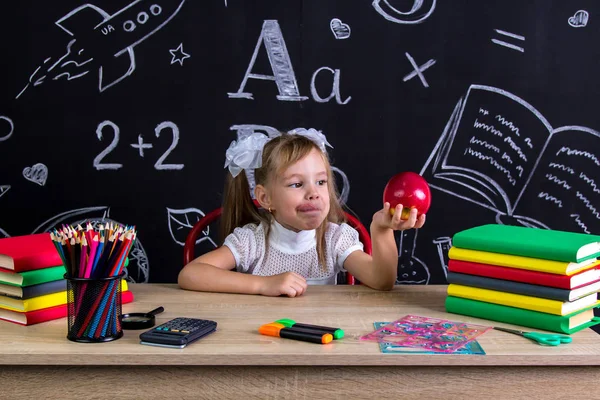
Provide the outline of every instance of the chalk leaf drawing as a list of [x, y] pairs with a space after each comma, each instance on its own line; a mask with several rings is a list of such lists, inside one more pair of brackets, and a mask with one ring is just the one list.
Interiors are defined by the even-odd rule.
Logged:
[[569, 17], [568, 22], [569, 25], [576, 28], [581, 28], [587, 26], [588, 21], [589, 17], [589, 13], [587, 11], [583, 10], [578, 10], [573, 16]]
[[418, 24], [423, 22], [432, 14], [435, 9], [436, 4], [436, 0], [413, 0], [410, 10], [406, 11], [402, 11], [398, 9], [399, 5], [394, 6], [390, 3], [404, 3], [401, 5], [405, 5], [406, 1], [400, 0], [373, 0], [372, 5], [376, 11], [383, 16], [387, 20], [399, 24]]
[[[81, 224], [83, 227], [89, 221], [95, 228], [100, 224], [111, 222], [123, 225], [125, 224], [109, 218], [110, 208], [106, 206], [96, 206], [71, 210], [56, 215], [41, 224], [32, 231], [32, 234], [43, 232], [49, 232], [63, 224], [76, 225]], [[148, 258], [138, 235], [135, 241], [129, 257], [130, 262], [126, 270], [126, 279], [131, 282], [146, 283], [149, 281], [149, 265]]]
[[600, 233], [600, 133], [590, 128], [579, 126], [567, 126], [553, 128], [540, 112], [522, 99], [502, 89], [479, 85], [471, 85], [464, 99], [459, 100], [438, 142], [426, 162], [421, 172], [432, 187], [494, 211], [499, 215], [498, 219], [540, 228]]
[[[177, 209], [167, 208], [169, 230], [174, 242], [182, 246], [184, 246], [188, 234], [195, 224], [197, 222], [206, 215], [201, 210], [194, 208]], [[207, 227], [196, 241], [197, 244], [208, 240], [215, 248], [217, 245], [209, 235], [210, 233], [210, 227]]]
[[32, 166], [24, 168], [23, 171], [23, 176], [28, 180], [41, 186], [45, 185], [48, 175], [48, 169], [43, 163], [37, 163]]
[[0, 197], [1, 197], [9, 191], [11, 187], [10, 185], [0, 185]]
[[[0, 142], [9, 139], [14, 131], [14, 125], [13, 121], [9, 118], [5, 116], [0, 116], [0, 121], [4, 121], [8, 126], [8, 129], [1, 128], [3, 129], [1, 130], [0, 131]], [[1, 124], [4, 125], [6, 124]]]
[[183, 62], [186, 58], [190, 58], [191, 56], [183, 51], [183, 45], [181, 42], [178, 47], [174, 49], [169, 50], [172, 56], [171, 65], [177, 62], [182, 66]]
[[349, 25], [343, 22], [337, 18], [333, 18], [330, 22], [330, 28], [335, 38], [339, 40], [348, 39], [351, 35], [351, 29]]

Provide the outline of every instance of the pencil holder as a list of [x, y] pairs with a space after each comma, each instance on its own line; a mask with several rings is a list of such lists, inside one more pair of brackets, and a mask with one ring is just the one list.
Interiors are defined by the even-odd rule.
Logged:
[[64, 274], [67, 282], [68, 316], [68, 331], [67, 338], [72, 341], [89, 343], [106, 342], [118, 339], [123, 335], [121, 323], [122, 310], [121, 289], [121, 283], [124, 273], [120, 275], [102, 278], [74, 278]]

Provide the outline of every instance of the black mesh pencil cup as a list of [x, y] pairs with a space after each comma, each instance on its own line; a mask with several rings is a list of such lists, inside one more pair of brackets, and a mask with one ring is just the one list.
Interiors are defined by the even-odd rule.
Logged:
[[123, 336], [121, 321], [122, 312], [121, 283], [124, 273], [120, 275], [102, 278], [75, 278], [65, 275], [67, 282], [68, 316], [68, 331], [67, 338], [72, 341], [89, 343], [104, 342], [115, 340]]

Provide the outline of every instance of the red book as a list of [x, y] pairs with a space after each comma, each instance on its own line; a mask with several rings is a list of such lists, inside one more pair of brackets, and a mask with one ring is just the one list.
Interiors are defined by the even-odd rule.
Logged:
[[36, 234], [4, 238], [0, 239], [0, 267], [18, 272], [28, 271], [57, 266], [62, 265], [63, 263], [57, 250], [48, 233]]
[[[67, 304], [26, 312], [20, 312], [4, 309], [0, 309], [0, 320], [16, 323], [22, 325], [30, 325], [66, 317], [67, 315]], [[122, 294], [122, 304], [131, 303], [134, 299], [132, 291], [124, 291]]]
[[452, 272], [474, 275], [539, 285], [565, 289], [573, 289], [600, 280], [600, 262], [598, 262], [596, 267], [570, 276], [540, 272], [515, 268], [503, 267], [487, 264], [456, 260], [449, 260], [448, 265], [448, 270]]

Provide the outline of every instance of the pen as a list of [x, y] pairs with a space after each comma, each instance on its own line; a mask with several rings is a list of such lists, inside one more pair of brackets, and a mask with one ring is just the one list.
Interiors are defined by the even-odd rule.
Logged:
[[270, 323], [261, 326], [259, 329], [259, 333], [265, 335], [291, 339], [296, 340], [322, 344], [327, 344], [333, 340], [333, 336], [328, 333], [321, 333], [308, 331], [304, 329], [300, 330], [292, 328], [288, 328], [284, 325], [279, 323]]
[[308, 329], [313, 331], [329, 333], [333, 336], [334, 339], [341, 339], [344, 335], [344, 331], [338, 328], [313, 325], [307, 324], [297, 323], [293, 320], [289, 319], [281, 319], [274, 322], [277, 323], [282, 324], [287, 327], [300, 328]]

